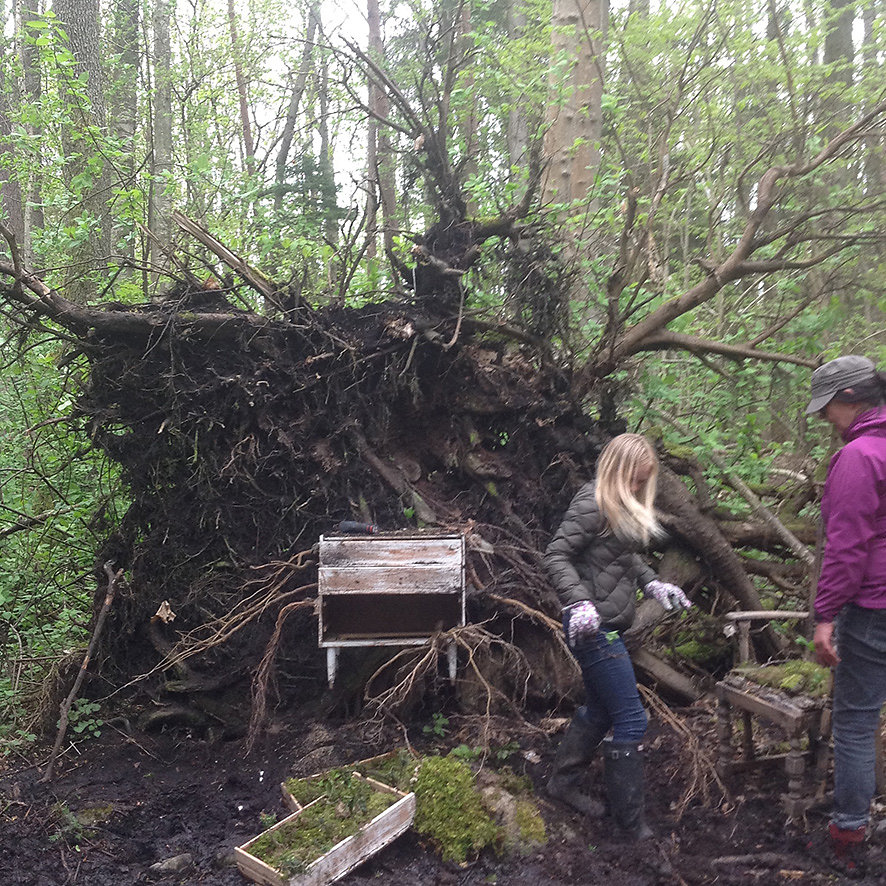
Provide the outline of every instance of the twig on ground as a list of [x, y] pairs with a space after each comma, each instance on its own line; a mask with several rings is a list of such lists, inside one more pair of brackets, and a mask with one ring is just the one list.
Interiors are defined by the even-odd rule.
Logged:
[[107, 561], [104, 565], [104, 570], [108, 580], [108, 586], [104, 602], [97, 618], [95, 628], [79, 671], [69, 694], [61, 706], [59, 724], [57, 735], [44, 776], [40, 779], [40, 783], [45, 783], [52, 780], [55, 766], [67, 729], [70, 711], [76, 699], [85, 678], [89, 664], [103, 629], [110, 608], [114, 599], [118, 585], [123, 575], [123, 569], [114, 572], [112, 561]]

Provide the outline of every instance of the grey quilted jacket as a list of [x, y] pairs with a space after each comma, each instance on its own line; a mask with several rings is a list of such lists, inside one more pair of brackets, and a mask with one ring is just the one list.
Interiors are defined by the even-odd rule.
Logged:
[[595, 484], [591, 482], [583, 486], [574, 497], [559, 527], [547, 548], [544, 558], [545, 568], [564, 608], [584, 600], [593, 602], [601, 617], [600, 630], [626, 630], [634, 621], [637, 591], [656, 578], [655, 573], [639, 555], [639, 546], [633, 547], [606, 530], [606, 522], [595, 501]]

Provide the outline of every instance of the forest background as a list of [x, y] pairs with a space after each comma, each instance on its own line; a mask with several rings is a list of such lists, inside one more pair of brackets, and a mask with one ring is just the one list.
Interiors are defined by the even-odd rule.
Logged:
[[[0, 4], [0, 176], [4, 333], [0, 387], [0, 745], [14, 751], [33, 742], [46, 676], [65, 658], [80, 660], [93, 623], [96, 552], [125, 515], [131, 500], [118, 468], [90, 439], [75, 406], [89, 375], [88, 361], [63, 325], [29, 307], [22, 291], [61, 293], [69, 304], [115, 311], [164, 300], [196, 283], [247, 312], [279, 318], [296, 303], [316, 309], [353, 308], [419, 294], [417, 271], [428, 266], [457, 285], [449, 313], [534, 350], [567, 377], [573, 399], [589, 417], [660, 435], [668, 448], [696, 453], [721, 503], [736, 502], [725, 473], [763, 490], [791, 477], [819, 478], [831, 440], [801, 414], [811, 367], [845, 352], [884, 361], [885, 186], [884, 0], [759, 0], [607, 3], [603, 0], [506, 0], [340, 4], [269, 0], [6, 0]], [[273, 287], [248, 286], [185, 230], [194, 219]], [[446, 265], [427, 232], [468, 222], [474, 235], [467, 256]], [[99, 706], [83, 700], [71, 715], [78, 731], [96, 725]]]

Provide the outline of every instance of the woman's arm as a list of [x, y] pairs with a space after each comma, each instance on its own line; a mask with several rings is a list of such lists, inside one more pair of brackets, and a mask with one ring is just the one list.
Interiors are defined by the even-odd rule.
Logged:
[[864, 579], [871, 545], [876, 535], [876, 518], [881, 505], [877, 480], [873, 465], [868, 457], [850, 444], [838, 453], [826, 482], [825, 498], [827, 503], [826, 542], [814, 608], [816, 620], [820, 622], [831, 622], [843, 606], [855, 596]]
[[603, 521], [595, 500], [593, 484], [586, 484], [574, 497], [560, 525], [545, 552], [544, 566], [564, 608], [582, 600], [592, 599], [591, 589], [582, 582], [575, 564], [579, 556], [589, 543], [603, 528]]

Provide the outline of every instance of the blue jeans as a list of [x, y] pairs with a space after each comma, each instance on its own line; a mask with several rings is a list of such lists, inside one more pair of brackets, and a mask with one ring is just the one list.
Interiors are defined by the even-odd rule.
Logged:
[[[632, 664], [625, 645], [619, 635], [609, 640], [604, 632], [599, 631], [582, 638], [570, 649], [580, 666], [586, 693], [586, 719], [591, 725], [599, 728], [602, 735], [612, 727], [614, 743], [627, 743], [640, 742], [644, 737], [648, 723], [648, 718], [641, 701]], [[568, 631], [568, 613], [564, 618], [564, 630]]]
[[871, 801], [875, 792], [875, 738], [882, 706], [886, 700], [886, 610], [865, 609], [851, 604], [842, 610], [836, 625], [836, 643], [840, 661], [835, 670], [833, 721], [835, 787], [832, 822], [842, 829], [856, 829], [867, 824]]

